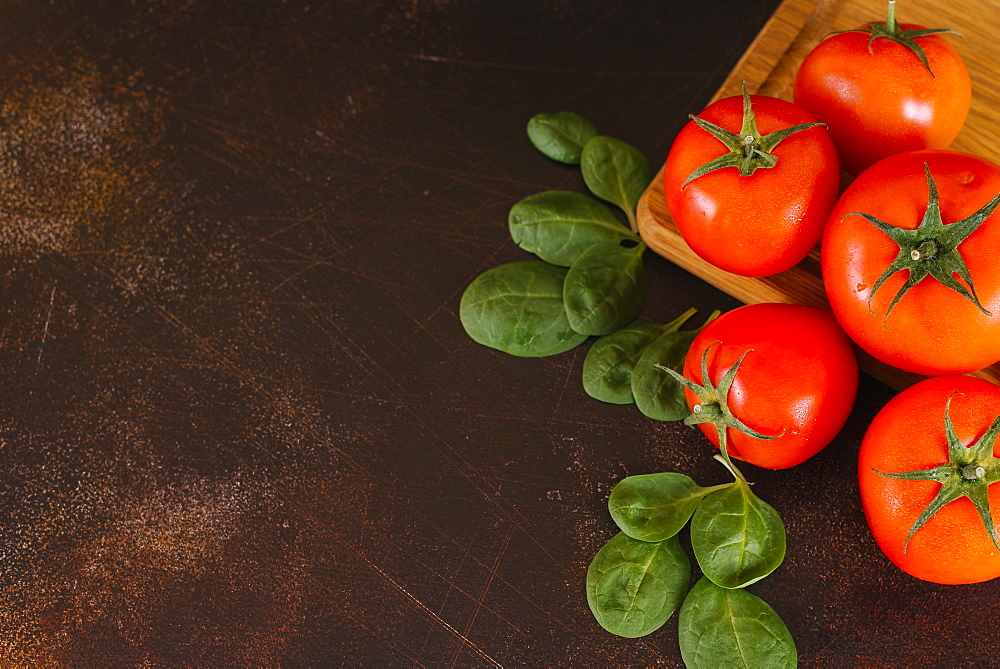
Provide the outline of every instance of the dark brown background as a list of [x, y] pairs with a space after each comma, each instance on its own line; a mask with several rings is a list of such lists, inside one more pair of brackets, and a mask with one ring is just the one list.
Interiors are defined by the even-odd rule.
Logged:
[[[536, 111], [576, 110], [660, 164], [685, 117], [703, 106], [778, 3], [774, 1], [658, 2], [416, 0], [412, 2], [84, 2], [7, 0], [0, 11], [0, 580], [0, 657], [8, 665], [313, 666], [678, 665], [675, 619], [644, 640], [622, 640], [600, 630], [587, 608], [582, 580], [591, 557], [615, 530], [604, 505], [612, 483], [629, 474], [677, 469], [708, 485], [727, 479], [696, 429], [646, 420], [634, 408], [603, 405], [585, 396], [579, 380], [586, 347], [549, 359], [521, 360], [478, 346], [466, 337], [456, 315], [461, 292], [473, 277], [493, 265], [528, 257], [510, 242], [505, 217], [512, 203], [542, 189], [583, 187], [577, 171], [546, 160], [526, 142], [524, 123]], [[995, 654], [995, 584], [951, 589], [918, 582], [886, 563], [866, 531], [852, 469], [865, 424], [892, 393], [865, 377], [857, 409], [841, 437], [813, 460], [786, 472], [749, 471], [758, 492], [782, 513], [788, 529], [788, 558], [777, 573], [751, 588], [785, 617], [806, 666], [985, 665]], [[647, 318], [668, 321], [688, 307], [729, 309], [734, 301], [656, 257]]]

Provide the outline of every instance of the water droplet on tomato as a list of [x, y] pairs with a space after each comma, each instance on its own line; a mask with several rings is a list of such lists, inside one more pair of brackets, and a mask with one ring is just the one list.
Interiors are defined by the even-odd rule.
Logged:
[[863, 283], [858, 283], [856, 287], [857, 292], [859, 292], [859, 293], [863, 292], [868, 288], [867, 284]]

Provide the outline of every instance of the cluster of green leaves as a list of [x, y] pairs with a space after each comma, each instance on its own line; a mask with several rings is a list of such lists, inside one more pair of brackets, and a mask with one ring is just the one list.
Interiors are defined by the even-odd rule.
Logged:
[[528, 123], [528, 136], [544, 155], [565, 163], [580, 165], [585, 183], [592, 193], [622, 209], [632, 227], [625, 227], [601, 201], [574, 191], [552, 190], [533, 195], [515, 204], [507, 217], [511, 236], [520, 247], [538, 256], [540, 260], [509, 263], [484, 272], [467, 287], [460, 304], [460, 318], [468, 334], [479, 343], [519, 356], [534, 357], [562, 353], [582, 343], [590, 335], [608, 335], [631, 323], [642, 310], [649, 295], [649, 279], [642, 259], [647, 248], [636, 231], [635, 207], [650, 178], [650, 167], [642, 153], [615, 138], [599, 135], [593, 125], [575, 113], [537, 114]]
[[545, 191], [525, 198], [511, 208], [508, 219], [510, 233], [517, 246], [536, 255], [539, 260], [512, 262], [486, 271], [468, 286], [460, 303], [460, 319], [467, 332], [476, 342], [517, 356], [532, 357], [560, 354], [583, 343], [590, 336], [599, 336], [584, 362], [583, 383], [587, 393], [598, 400], [618, 404], [635, 404], [644, 415], [659, 420], [681, 420], [687, 415], [683, 387], [654, 365], [680, 369], [697, 330], [679, 330], [696, 312], [692, 308], [667, 325], [636, 320], [649, 295], [649, 280], [643, 260], [647, 248], [637, 233], [635, 210], [640, 197], [651, 179], [648, 162], [640, 152], [619, 140], [599, 134], [593, 124], [572, 111], [532, 116], [527, 127], [529, 139], [547, 157], [564, 163], [580, 165], [585, 184], [594, 195], [619, 207], [631, 226], [625, 227], [604, 203], [585, 194], [562, 190]]
[[673, 377], [664, 373], [661, 366], [681, 372], [687, 352], [696, 335], [705, 325], [719, 315], [718, 311], [713, 312], [702, 326], [694, 330], [680, 330], [682, 326], [696, 313], [696, 309], [689, 309], [672, 322], [665, 324], [637, 321], [614, 333], [599, 338], [589, 350], [583, 366], [583, 383], [585, 391], [595, 399], [614, 404], [635, 404], [644, 415], [655, 420], [670, 421], [683, 420], [688, 414], [683, 385]]
[[[512, 240], [539, 260], [512, 262], [486, 271], [470, 284], [461, 298], [460, 319], [468, 335], [479, 343], [523, 358], [561, 354], [598, 335], [584, 362], [583, 385], [589, 396], [612, 404], [635, 404], [644, 415], [659, 420], [683, 420], [688, 414], [680, 372], [691, 344], [700, 329], [680, 330], [696, 312], [692, 308], [666, 325], [636, 320], [648, 297], [649, 281], [642, 259], [647, 248], [637, 233], [636, 206], [651, 177], [648, 163], [639, 151], [617, 139], [599, 135], [593, 124], [575, 113], [538, 114], [528, 122], [528, 138], [546, 157], [580, 166], [585, 183], [592, 194], [621, 208], [630, 226], [624, 226], [600, 200], [573, 191], [549, 190], [515, 203], [507, 219]], [[591, 610], [604, 629], [623, 637], [640, 637], [660, 628], [678, 608], [682, 658], [690, 666], [794, 666], [797, 652], [786, 626], [766, 603], [742, 589], [773, 572], [785, 557], [785, 531], [778, 513], [752, 493], [748, 484], [727, 460], [721, 460], [735, 476], [734, 482], [704, 489], [682, 474], [665, 473], [628, 477], [615, 486], [608, 505], [620, 531], [598, 552], [587, 572], [587, 595]], [[704, 577], [690, 590], [691, 564], [677, 536], [690, 522], [691, 546]]]
[[[614, 486], [607, 505], [619, 531], [597, 554], [587, 572], [588, 604], [599, 623], [611, 633], [630, 638], [646, 635], [661, 627], [677, 609], [681, 656], [688, 667], [780, 667], [797, 665], [797, 650], [786, 625], [767, 603], [742, 589], [768, 575], [782, 563], [785, 553], [785, 529], [777, 511], [754, 495], [747, 483], [733, 470], [734, 482], [705, 488], [680, 473], [660, 473], [627, 477]], [[690, 521], [690, 543], [703, 576], [689, 592], [691, 565], [677, 538], [680, 532]]]

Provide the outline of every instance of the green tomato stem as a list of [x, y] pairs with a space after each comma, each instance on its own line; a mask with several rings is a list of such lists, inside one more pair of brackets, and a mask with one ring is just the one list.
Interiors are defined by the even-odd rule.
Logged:
[[717, 427], [719, 438], [719, 443], [720, 453], [713, 456], [714, 459], [722, 463], [739, 482], [747, 483], [747, 479], [732, 461], [728, 453], [727, 434], [728, 428], [724, 426]]
[[985, 475], [986, 471], [984, 467], [976, 464], [969, 464], [962, 468], [961, 475], [965, 480], [972, 481], [976, 481], [980, 479]]
[[899, 27], [895, 17], [895, 7], [896, 3], [895, 0], [888, 0], [887, 15], [885, 26], [886, 33], [895, 34], [899, 32]]
[[722, 410], [720, 405], [716, 402], [705, 402], [696, 404], [692, 408], [692, 412], [706, 418], [713, 417], [717, 417], [722, 415]]
[[911, 251], [910, 256], [912, 260], [931, 259], [935, 257], [939, 250], [938, 244], [933, 240], [927, 240]]
[[968, 447], [959, 440], [951, 420], [950, 411], [952, 397], [948, 398], [944, 413], [945, 432], [948, 444], [948, 462], [925, 470], [891, 473], [876, 471], [879, 475], [897, 479], [927, 481], [935, 481], [940, 484], [937, 494], [923, 510], [911, 527], [903, 544], [904, 554], [912, 537], [926, 522], [945, 506], [962, 497], [966, 497], [976, 507], [988, 535], [996, 547], [1000, 550], [1000, 540], [997, 536], [990, 506], [989, 487], [1000, 480], [1000, 459], [993, 457], [995, 444], [1000, 434], [1000, 416], [996, 417], [986, 432]]

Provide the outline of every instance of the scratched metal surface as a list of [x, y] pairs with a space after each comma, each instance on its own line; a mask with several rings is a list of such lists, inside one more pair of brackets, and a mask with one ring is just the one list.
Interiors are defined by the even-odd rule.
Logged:
[[[604, 504], [612, 483], [628, 474], [679, 469], [707, 484], [726, 479], [697, 431], [587, 399], [579, 384], [584, 349], [541, 361], [515, 359], [478, 346], [465, 337], [457, 318], [459, 295], [472, 278], [494, 264], [526, 257], [508, 239], [505, 213], [517, 199], [548, 188], [583, 188], [577, 173], [536, 155], [524, 138], [524, 123], [537, 110], [575, 109], [660, 162], [685, 115], [704, 104], [776, 5], [775, 0], [644, 3], [569, 1], [489, 3], [470, 0], [395, 2], [83, 2], [6, 0], [0, 13], [0, 663], [6, 666], [316, 666], [679, 665], [675, 620], [645, 640], [621, 640], [599, 630], [586, 607], [583, 580], [588, 561], [614, 530]], [[945, 658], [986, 659], [994, 643], [980, 615], [940, 615], [956, 590], [918, 584], [887, 565], [865, 530], [853, 480], [854, 455], [865, 424], [889, 392], [866, 378], [857, 411], [840, 439], [808, 464], [780, 473], [753, 471], [758, 491], [785, 515], [789, 555], [780, 571], [752, 588], [785, 616], [806, 666], [939, 664]], [[731, 299], [655, 257], [648, 317], [666, 321], [688, 307], [730, 309]], [[990, 585], [962, 590], [961, 610], [983, 613], [997, 594]]]

